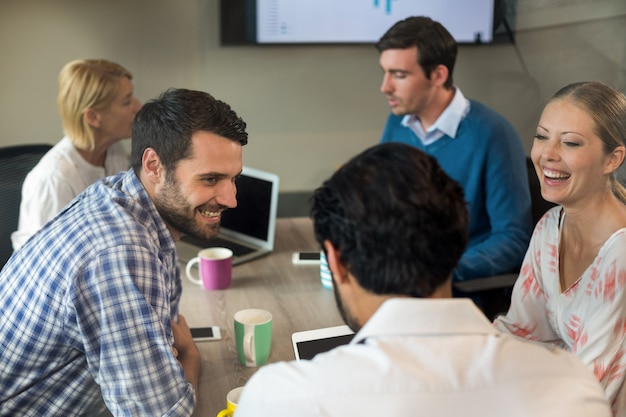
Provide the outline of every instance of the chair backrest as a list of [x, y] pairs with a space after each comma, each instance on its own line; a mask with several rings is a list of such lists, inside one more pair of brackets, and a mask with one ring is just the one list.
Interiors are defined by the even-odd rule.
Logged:
[[555, 206], [555, 204], [547, 201], [541, 196], [541, 186], [532, 161], [530, 157], [526, 157], [526, 165], [531, 198], [531, 206], [533, 227], [549, 209]]
[[41, 158], [53, 145], [48, 144], [31, 144], [27, 145], [19, 145], [0, 148], [0, 262], [0, 269], [2, 268], [11, 255], [13, 251], [11, 239], [11, 234], [17, 229], [18, 223], [22, 184], [27, 174], [37, 163]]

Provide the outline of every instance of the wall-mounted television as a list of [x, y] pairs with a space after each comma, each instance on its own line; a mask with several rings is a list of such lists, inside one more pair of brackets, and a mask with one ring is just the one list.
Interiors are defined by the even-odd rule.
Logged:
[[230, 45], [309, 44], [373, 44], [397, 21], [409, 16], [421, 15], [428, 16], [442, 23], [460, 44], [490, 43], [493, 41], [495, 5], [501, 0], [221, 0], [220, 6], [221, 44], [226, 46]]

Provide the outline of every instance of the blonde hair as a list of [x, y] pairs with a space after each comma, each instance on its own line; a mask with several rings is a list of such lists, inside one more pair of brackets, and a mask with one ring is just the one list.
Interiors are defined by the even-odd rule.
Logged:
[[59, 88], [57, 103], [61, 117], [64, 133], [77, 149], [92, 150], [95, 146], [95, 141], [92, 129], [86, 119], [85, 114], [88, 109], [103, 110], [110, 106], [114, 99], [117, 89], [118, 81], [122, 76], [132, 80], [132, 74], [126, 69], [120, 65], [103, 59], [82, 59], [69, 62], [64, 66], [59, 75]]
[[[607, 155], [611, 153], [619, 146], [626, 146], [626, 95], [598, 81], [577, 82], [566, 86], [559, 90], [548, 102], [561, 99], [567, 99], [585, 111], [594, 121], [594, 131], [602, 141], [604, 150]], [[626, 205], [626, 188], [617, 180], [617, 169], [610, 178], [610, 183], [613, 194]]]

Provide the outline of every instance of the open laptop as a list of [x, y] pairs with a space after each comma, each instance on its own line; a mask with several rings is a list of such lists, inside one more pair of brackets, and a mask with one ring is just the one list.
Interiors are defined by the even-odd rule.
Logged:
[[227, 209], [222, 214], [220, 233], [216, 238], [208, 240], [202, 240], [189, 236], [184, 236], [176, 243], [179, 259], [185, 263], [197, 255], [199, 250], [210, 247], [227, 247], [233, 251], [233, 266], [268, 254], [273, 250], [278, 200], [279, 177], [275, 174], [244, 166], [241, 174], [237, 181], [237, 207], [233, 209]]

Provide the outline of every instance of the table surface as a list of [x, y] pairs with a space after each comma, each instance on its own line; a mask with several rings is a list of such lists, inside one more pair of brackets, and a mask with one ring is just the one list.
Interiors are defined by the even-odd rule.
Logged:
[[259, 308], [267, 310], [273, 314], [272, 346], [268, 363], [294, 359], [291, 338], [293, 332], [344, 324], [337, 310], [332, 291], [322, 287], [318, 265], [292, 265], [292, 252], [319, 250], [313, 232], [310, 218], [281, 218], [277, 220], [274, 251], [266, 256], [234, 267], [231, 287], [224, 290], [209, 291], [188, 281], [182, 266], [183, 293], [179, 312], [184, 315], [190, 327], [220, 326], [222, 340], [197, 343], [202, 359], [202, 367], [199, 383], [197, 404], [194, 416], [214, 416], [225, 407], [226, 395], [230, 389], [244, 385], [257, 369], [244, 366], [238, 362], [234, 339], [233, 316], [236, 311], [246, 308]]

